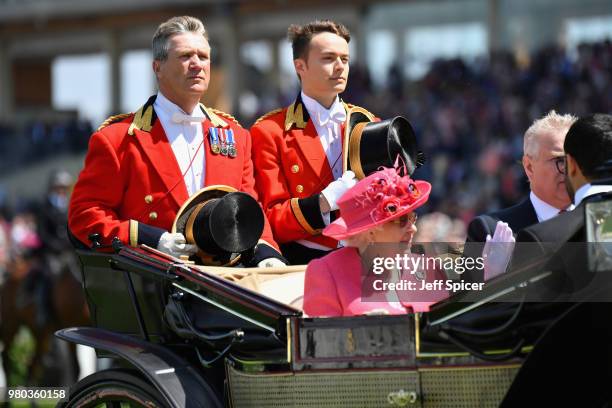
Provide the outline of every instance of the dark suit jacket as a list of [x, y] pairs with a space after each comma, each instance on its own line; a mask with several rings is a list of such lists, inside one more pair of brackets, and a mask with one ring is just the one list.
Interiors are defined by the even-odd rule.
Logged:
[[[487, 214], [475, 217], [469, 224], [464, 250], [464, 257], [476, 258], [481, 256], [487, 234], [493, 236], [497, 221], [507, 222], [515, 234], [520, 230], [531, 225], [538, 223], [537, 215], [529, 197], [517, 204], [511, 207]], [[472, 269], [464, 274], [463, 279], [473, 282], [482, 282], [484, 278], [482, 269]]]
[[576, 243], [584, 243], [586, 239], [584, 216], [585, 206], [583, 202], [572, 211], [563, 213], [547, 221], [530, 226], [518, 232], [516, 239], [516, 244], [508, 271], [524, 268], [531, 263], [541, 270], [543, 264], [542, 260], [546, 260], [546, 269], [556, 271], [579, 279], [585, 276], [587, 263], [585, 245], [576, 245]]
[[534, 224], [538, 223], [537, 215], [529, 197], [527, 197], [517, 205], [488, 214], [475, 217], [470, 223], [468, 227], [468, 232], [466, 242], [485, 242], [487, 234], [493, 235], [497, 221], [502, 221], [507, 223], [515, 234], [520, 230]]
[[521, 270], [528, 273], [532, 268], [534, 272], [551, 271], [553, 275], [546, 285], [554, 291], [540, 298], [546, 301], [551, 301], [550, 295], [554, 296], [554, 301], [612, 301], [608, 293], [603, 289], [611, 286], [612, 280], [609, 273], [591, 272], [589, 266], [589, 251], [598, 243], [587, 243], [585, 220], [585, 211], [586, 203], [602, 200], [606, 201], [612, 199], [612, 193], [605, 193], [590, 196], [583, 201], [572, 211], [561, 214], [550, 220], [531, 226], [519, 232], [508, 273]]

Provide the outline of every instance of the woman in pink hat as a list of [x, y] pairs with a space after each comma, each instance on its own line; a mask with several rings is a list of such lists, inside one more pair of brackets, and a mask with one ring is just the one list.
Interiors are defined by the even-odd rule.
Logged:
[[[415, 225], [416, 217], [414, 210], [427, 202], [432, 186], [425, 181], [413, 180], [406, 176], [401, 176], [398, 170], [391, 168], [383, 168], [361, 180], [338, 201], [341, 217], [324, 229], [323, 234], [345, 242], [345, 247], [331, 253], [324, 257], [310, 262], [306, 270], [303, 309], [308, 316], [348, 316], [366, 314], [402, 314], [415, 311], [425, 311], [432, 302], [417, 301], [407, 302], [385, 295], [373, 298], [364, 293], [364, 282], [370, 282], [383, 276], [378, 276], [369, 271], [362, 273], [365, 259], [371, 255], [366, 249], [373, 243], [395, 243], [394, 248], [410, 248], [413, 236], [417, 230]], [[384, 251], [385, 245], [380, 245], [372, 248], [378, 248]]]

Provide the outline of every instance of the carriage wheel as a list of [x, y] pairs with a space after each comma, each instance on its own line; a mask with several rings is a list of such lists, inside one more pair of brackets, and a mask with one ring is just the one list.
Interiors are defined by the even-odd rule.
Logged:
[[133, 371], [117, 369], [110, 369], [91, 374], [70, 388], [70, 399], [61, 406], [68, 408], [87, 408], [91, 407], [100, 408], [125, 408], [129, 407], [164, 408], [169, 406], [156, 388]]

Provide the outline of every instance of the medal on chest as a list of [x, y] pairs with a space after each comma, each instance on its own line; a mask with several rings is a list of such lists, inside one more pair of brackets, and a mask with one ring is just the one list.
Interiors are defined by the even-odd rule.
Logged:
[[220, 137], [219, 133], [220, 129], [214, 127], [210, 127], [208, 132], [210, 147], [213, 154], [218, 154], [221, 152], [220, 141]]
[[233, 158], [237, 156], [237, 150], [233, 130], [221, 128], [211, 127], [208, 132], [210, 146], [213, 154], [219, 154]]
[[237, 155], [236, 147], [234, 138], [234, 134], [233, 130], [229, 129], [227, 129], [226, 134], [227, 134], [227, 138], [228, 154], [230, 157], [235, 158]]
[[224, 128], [219, 130], [221, 142], [221, 154], [225, 156], [227, 156], [228, 152], [228, 149], [227, 134]]

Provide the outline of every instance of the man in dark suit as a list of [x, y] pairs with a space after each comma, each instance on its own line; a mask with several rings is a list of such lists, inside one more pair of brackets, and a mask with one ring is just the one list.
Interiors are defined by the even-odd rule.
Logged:
[[519, 232], [517, 236], [517, 242], [585, 242], [584, 207], [586, 199], [594, 196], [612, 192], [612, 185], [604, 184], [594, 181], [601, 178], [600, 170], [612, 157], [612, 115], [604, 114], [595, 114], [581, 118], [573, 124], [568, 133], [564, 142], [565, 162], [562, 168], [565, 174], [565, 182], [567, 191], [575, 206], [575, 210], [562, 214], [558, 217], [547, 222], [529, 227]]
[[503, 221], [515, 232], [533, 224], [547, 220], [555, 216], [562, 210], [567, 210], [570, 205], [570, 200], [565, 189], [563, 173], [560, 171], [563, 164], [563, 144], [567, 131], [576, 118], [570, 114], [560, 115], [552, 110], [544, 117], [535, 121], [526, 131], [524, 137], [524, 155], [522, 161], [525, 172], [529, 180], [531, 192], [529, 196], [517, 205], [488, 214], [476, 217], [468, 226], [468, 233], [466, 242], [485, 242], [487, 235], [493, 235], [497, 221]]
[[[609, 385], [612, 380], [612, 327], [610, 316], [612, 309], [610, 302], [590, 303], [602, 299], [601, 295], [610, 293], [609, 278], [603, 273], [592, 273], [588, 270], [586, 246], [571, 244], [586, 242], [585, 207], [587, 202], [602, 199], [612, 199], [612, 185], [596, 180], [611, 177], [610, 171], [601, 171], [609, 166], [612, 159], [612, 114], [595, 114], [578, 119], [569, 129], [564, 143], [566, 184], [568, 192], [576, 208], [550, 220], [527, 228], [518, 233], [517, 242], [531, 243], [529, 252], [535, 249], [544, 252], [538, 255], [547, 259], [545, 267], [565, 279], [564, 288], [576, 291], [586, 288], [597, 290], [596, 296], [589, 299], [573, 299], [580, 302], [571, 307], [538, 341], [517, 375], [503, 402], [501, 407], [532, 406], [569, 406], [594, 407], [609, 406], [612, 401], [612, 394]], [[525, 264], [533, 254], [525, 255], [518, 246], [513, 255], [513, 266], [521, 262]]]
[[[508, 228], [515, 232], [534, 224], [545, 221], [554, 217], [561, 211], [571, 209], [570, 200], [566, 190], [562, 170], [564, 153], [563, 146], [566, 132], [577, 118], [568, 114], [562, 115], [558, 114], [553, 110], [543, 117], [535, 121], [526, 131], [524, 137], [524, 154], [522, 160], [523, 166], [530, 183], [530, 195], [519, 203], [511, 207], [487, 214], [478, 216], [469, 223], [464, 252], [465, 257], [475, 258], [481, 256], [487, 236], [493, 237], [498, 222], [507, 223], [500, 228]], [[464, 274], [463, 279], [479, 282], [483, 281], [483, 270], [475, 269]]]

